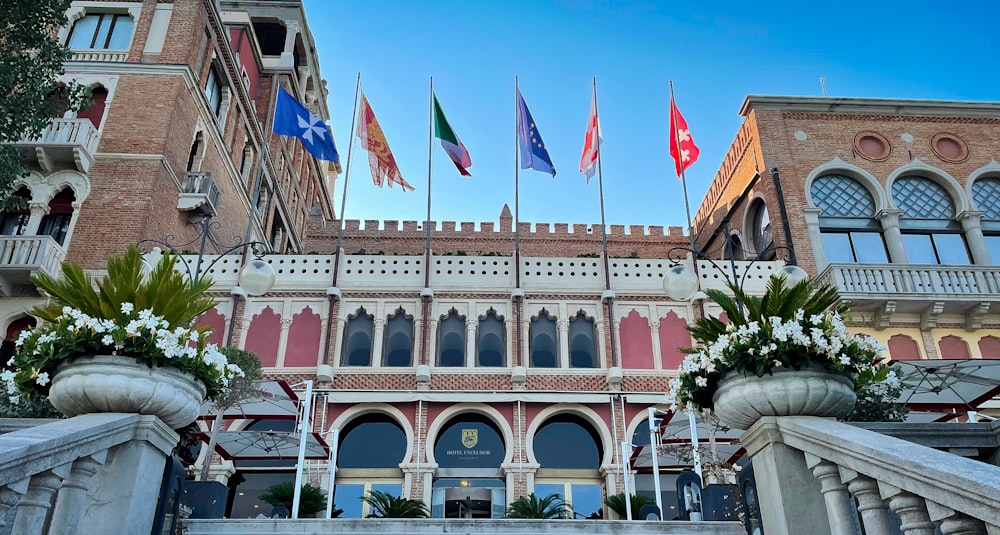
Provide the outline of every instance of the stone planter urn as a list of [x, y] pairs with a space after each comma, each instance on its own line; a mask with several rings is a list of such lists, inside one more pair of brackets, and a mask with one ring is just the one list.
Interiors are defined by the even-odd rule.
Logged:
[[846, 375], [816, 367], [804, 367], [800, 370], [789, 368], [778, 368], [770, 375], [759, 377], [752, 373], [728, 372], [723, 376], [713, 397], [714, 411], [723, 422], [736, 429], [746, 430], [763, 416], [797, 416], [846, 417], [852, 410], [856, 402], [853, 381]]
[[133, 413], [157, 416], [173, 429], [178, 429], [191, 423], [197, 418], [206, 395], [206, 386], [191, 375], [172, 368], [161, 367], [153, 368], [132, 358], [103, 355], [77, 358], [59, 366], [53, 378], [48, 398], [54, 407], [68, 417], [90, 413]]

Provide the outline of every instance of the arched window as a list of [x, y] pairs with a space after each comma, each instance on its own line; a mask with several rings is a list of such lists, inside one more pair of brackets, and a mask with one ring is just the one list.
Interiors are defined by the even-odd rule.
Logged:
[[880, 224], [874, 218], [876, 205], [872, 194], [859, 182], [853, 178], [839, 174], [827, 174], [817, 178], [811, 183], [810, 192], [813, 202], [820, 210], [820, 228], [824, 251], [828, 261], [832, 263], [844, 262], [879, 263], [888, 263], [888, 258]]
[[371, 366], [372, 343], [374, 323], [374, 316], [367, 313], [362, 306], [354, 315], [349, 315], [344, 339], [343, 356], [342, 363], [346, 366]]
[[529, 327], [529, 338], [530, 366], [537, 368], [558, 368], [558, 351], [556, 323], [555, 319], [550, 316], [547, 310], [542, 309], [537, 317], [532, 318]]
[[891, 189], [895, 203], [904, 213], [900, 220], [902, 240], [909, 262], [913, 264], [970, 264], [970, 258], [961, 228], [954, 218], [956, 214], [955, 201], [942, 185], [926, 177], [915, 175], [907, 175], [894, 180]]
[[772, 248], [773, 244], [773, 238], [769, 215], [766, 205], [762, 199], [757, 199], [751, 204], [749, 212], [750, 216], [749, 220], [750, 224], [750, 234], [754, 248], [755, 253], [757, 258], [763, 260], [770, 260], [774, 258], [775, 254]]
[[1000, 264], [1000, 177], [990, 176], [976, 180], [971, 186], [972, 199], [978, 209], [985, 213], [981, 224], [985, 242], [993, 265]]
[[341, 518], [362, 518], [370, 513], [368, 505], [359, 499], [374, 490], [401, 496], [403, 477], [399, 465], [403, 462], [407, 447], [406, 433], [394, 419], [382, 413], [368, 413], [354, 419], [342, 429], [337, 459], [338, 475], [334, 493], [336, 507], [344, 509]]
[[503, 316], [499, 317], [494, 309], [490, 308], [484, 316], [480, 316], [478, 323], [477, 356], [477, 366], [490, 367], [504, 366], [506, 360], [505, 347], [506, 336]]
[[465, 366], [465, 353], [466, 339], [465, 318], [458, 314], [457, 310], [452, 308], [447, 315], [441, 318], [438, 329], [438, 366], [449, 367], [458, 367]]
[[200, 170], [205, 149], [203, 146], [203, 137], [202, 132], [197, 132], [191, 147], [187, 164], [187, 171], [196, 172]]
[[30, 215], [27, 205], [31, 198], [31, 194], [26, 187], [22, 187], [12, 194], [11, 202], [18, 202], [13, 206], [3, 213], [0, 231], [1, 235], [23, 235], [27, 228]]
[[98, 86], [92, 89], [90, 99], [90, 103], [87, 108], [78, 113], [78, 118], [85, 118], [90, 120], [95, 128], [100, 128], [104, 113], [106, 102], [108, 95], [108, 90], [102, 86]]
[[49, 213], [42, 217], [39, 229], [39, 235], [50, 235], [58, 244], [63, 244], [72, 219], [73, 211], [73, 203], [75, 199], [72, 189], [66, 188], [59, 192], [49, 203]]
[[536, 474], [535, 495], [541, 498], [551, 494], [558, 494], [573, 506], [573, 510], [584, 517], [601, 509], [602, 501], [601, 475], [599, 469], [603, 453], [599, 436], [590, 424], [574, 414], [559, 414], [547, 420], [535, 434], [532, 445], [536, 459], [540, 466]]
[[596, 347], [595, 326], [593, 318], [588, 318], [584, 312], [580, 311], [577, 315], [571, 318], [569, 322], [570, 368], [599, 368], [596, 357]]
[[722, 259], [729, 259], [730, 257], [735, 260], [743, 260], [745, 256], [744, 248], [740, 237], [738, 233], [734, 231], [730, 235], [730, 241], [731, 253], [729, 250], [723, 249], [722, 254]]
[[208, 102], [210, 111], [217, 117], [221, 116], [223, 96], [223, 84], [219, 75], [217, 73], [214, 65], [209, 68], [205, 89], [204, 91]]
[[254, 162], [253, 148], [251, 143], [249, 141], [245, 143], [241, 158], [239, 170], [241, 176], [245, 179], [249, 179]]
[[481, 414], [469, 413], [457, 417], [450, 422], [437, 437], [434, 447], [434, 455], [439, 468], [469, 469], [474, 468], [490, 468], [499, 470], [505, 456], [505, 447], [500, 430], [491, 420]]
[[5, 338], [0, 346], [0, 369], [3, 369], [9, 359], [13, 356], [15, 348], [15, 343], [22, 331], [33, 329], [36, 325], [36, 321], [34, 317], [26, 316], [11, 322], [8, 326]]
[[413, 334], [414, 328], [412, 315], [407, 315], [401, 306], [393, 315], [388, 318], [386, 325], [383, 362], [384, 366], [407, 367], [412, 366]]

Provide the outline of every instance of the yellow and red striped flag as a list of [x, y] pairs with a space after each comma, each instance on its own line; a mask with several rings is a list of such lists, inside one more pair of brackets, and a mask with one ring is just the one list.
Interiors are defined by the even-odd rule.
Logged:
[[361, 140], [363, 147], [368, 153], [371, 172], [374, 184], [381, 188], [386, 181], [391, 189], [394, 183], [400, 185], [405, 191], [414, 189], [402, 176], [383, 132], [366, 97], [362, 92], [357, 133], [357, 137]]

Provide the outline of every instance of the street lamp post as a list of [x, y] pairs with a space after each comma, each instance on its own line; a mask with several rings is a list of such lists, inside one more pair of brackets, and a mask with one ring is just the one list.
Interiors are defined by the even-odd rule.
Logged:
[[[212, 229], [222, 228], [218, 222], [212, 222], [212, 214], [203, 217], [200, 223], [200, 235], [193, 240], [182, 244], [172, 244], [167, 240], [174, 239], [172, 235], [162, 240], [147, 238], [139, 241], [138, 245], [150, 244], [163, 247], [176, 255], [193, 285], [203, 279], [203, 273], [209, 272], [215, 264], [227, 255], [234, 252], [252, 252], [255, 257], [240, 268], [238, 275], [238, 285], [249, 295], [258, 296], [267, 293], [274, 285], [276, 278], [274, 268], [257, 253], [257, 248], [267, 249], [268, 244], [258, 241], [242, 242], [239, 237], [234, 237], [234, 245], [225, 248], [206, 267], [202, 268], [206, 246], [210, 241], [217, 249], [222, 247], [211, 235]], [[198, 252], [193, 269], [189, 261], [179, 253], [198, 241]]]
[[[727, 216], [722, 222], [724, 243], [719, 249], [708, 251], [699, 250], [692, 247], [677, 246], [668, 250], [667, 258], [671, 263], [663, 281], [663, 288], [668, 297], [678, 301], [687, 301], [693, 298], [700, 289], [700, 280], [697, 269], [697, 260], [704, 260], [708, 262], [730, 282], [742, 288], [752, 266], [758, 261], [776, 257], [776, 253], [784, 252], [786, 265], [776, 271], [775, 276], [784, 276], [788, 283], [793, 285], [809, 277], [807, 273], [790, 259], [791, 248], [783, 246], [770, 246], [749, 260], [741, 274], [737, 266], [729, 226], [729, 220]], [[728, 260], [730, 274], [710, 256], [723, 251]], [[689, 254], [694, 257], [694, 270], [688, 267], [681, 261]]]

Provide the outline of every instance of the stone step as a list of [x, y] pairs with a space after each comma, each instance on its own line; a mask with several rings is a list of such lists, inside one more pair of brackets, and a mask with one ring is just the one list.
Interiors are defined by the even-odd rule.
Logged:
[[546, 534], [584, 535], [613, 533], [619, 535], [742, 535], [747, 532], [739, 522], [690, 522], [668, 521], [661, 522], [645, 521], [581, 520], [574, 521], [556, 520], [485, 519], [479, 520], [447, 519], [224, 519], [220, 520], [185, 520], [186, 535], [248, 535], [259, 534], [280, 535], [317, 535], [321, 534], [358, 535], [381, 534], [422, 535], [445, 533], [459, 535], [523, 535]]

